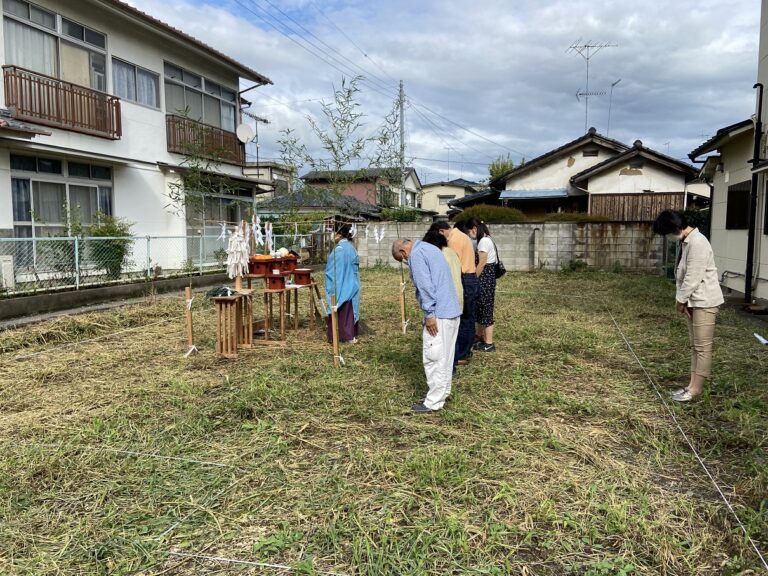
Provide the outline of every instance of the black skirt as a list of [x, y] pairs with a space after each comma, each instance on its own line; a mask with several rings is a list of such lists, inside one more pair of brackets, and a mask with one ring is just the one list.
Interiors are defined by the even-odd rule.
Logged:
[[495, 264], [486, 264], [479, 278], [479, 292], [476, 304], [476, 322], [484, 326], [490, 326], [494, 324], [494, 306], [496, 282], [495, 271]]

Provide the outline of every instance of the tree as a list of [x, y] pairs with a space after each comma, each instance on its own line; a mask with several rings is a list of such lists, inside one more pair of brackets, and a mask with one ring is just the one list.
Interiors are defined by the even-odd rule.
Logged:
[[[340, 88], [334, 88], [333, 102], [321, 102], [323, 122], [307, 117], [312, 132], [320, 144], [323, 156], [313, 155], [292, 129], [282, 130], [282, 137], [278, 140], [282, 162], [291, 167], [293, 174], [294, 190], [292, 190], [295, 208], [299, 202], [299, 194], [303, 200], [330, 194], [332, 198], [339, 198], [363, 173], [364, 169], [351, 169], [353, 165], [365, 158], [369, 168], [384, 168], [392, 181], [396, 179], [399, 188], [402, 175], [397, 167], [399, 162], [396, 150], [398, 119], [394, 109], [386, 116], [383, 123], [372, 136], [364, 136], [360, 134], [364, 126], [364, 115], [357, 100], [360, 90], [361, 75], [350, 80], [342, 79]], [[329, 186], [321, 190], [314, 190], [296, 177], [301, 170], [322, 173]], [[376, 199], [372, 198], [370, 203], [375, 203]]]
[[489, 172], [490, 182], [514, 168], [514, 163], [508, 152], [506, 156], [499, 156], [491, 162], [488, 168]]
[[167, 195], [169, 201], [165, 208], [175, 215], [183, 217], [189, 222], [204, 224], [205, 212], [205, 199], [214, 195], [231, 195], [236, 202], [245, 204], [234, 194], [237, 188], [231, 179], [220, 171], [221, 164], [233, 161], [232, 150], [223, 146], [210, 127], [188, 119], [188, 110], [179, 118], [179, 125], [176, 129], [182, 132], [178, 139], [183, 142], [181, 146], [185, 157], [181, 164], [182, 169], [177, 181], [169, 184]]

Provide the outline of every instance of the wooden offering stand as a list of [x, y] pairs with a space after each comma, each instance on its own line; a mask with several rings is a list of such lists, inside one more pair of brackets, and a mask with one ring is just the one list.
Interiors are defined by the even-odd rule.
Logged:
[[251, 348], [253, 343], [253, 329], [252, 290], [242, 288], [241, 279], [237, 277], [234, 293], [229, 296], [214, 297], [213, 300], [216, 307], [216, 320], [217, 330], [216, 353], [226, 358], [236, 358], [239, 348]]

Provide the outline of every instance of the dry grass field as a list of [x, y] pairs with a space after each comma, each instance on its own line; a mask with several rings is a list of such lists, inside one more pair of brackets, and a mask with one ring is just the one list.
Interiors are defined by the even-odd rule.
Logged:
[[[146, 304], [56, 320], [0, 334], [0, 573], [11, 575], [309, 574], [670, 575], [759, 574], [761, 562], [707, 477], [622, 336], [622, 332], [662, 394], [687, 378], [687, 332], [683, 320], [673, 314], [673, 287], [665, 278], [598, 272], [509, 274], [500, 281], [497, 298], [497, 353], [480, 354], [458, 373], [451, 402], [441, 413], [414, 417], [407, 408], [425, 392], [417, 314], [411, 288], [407, 294], [411, 328], [406, 336], [399, 334], [398, 273], [377, 269], [364, 271], [362, 313], [366, 329], [358, 344], [342, 347], [346, 366], [335, 370], [320, 328], [291, 331], [285, 349], [261, 347], [228, 361], [214, 357], [213, 306], [198, 294], [192, 306], [200, 353], [185, 359], [183, 300], [176, 298], [148, 299]], [[717, 329], [713, 384], [696, 403], [669, 407], [711, 470], [758, 547], [768, 551], [768, 351], [755, 342], [753, 321], [724, 309]]]

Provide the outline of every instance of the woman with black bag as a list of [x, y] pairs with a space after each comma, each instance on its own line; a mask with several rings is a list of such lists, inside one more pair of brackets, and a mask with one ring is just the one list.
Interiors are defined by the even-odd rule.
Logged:
[[474, 346], [475, 350], [485, 352], [494, 352], [496, 348], [493, 340], [494, 318], [494, 305], [497, 274], [497, 268], [503, 269], [499, 264], [498, 252], [486, 224], [481, 222], [477, 226], [475, 235], [477, 240], [478, 262], [476, 273], [479, 280], [480, 288], [476, 306], [476, 334], [478, 340]]

